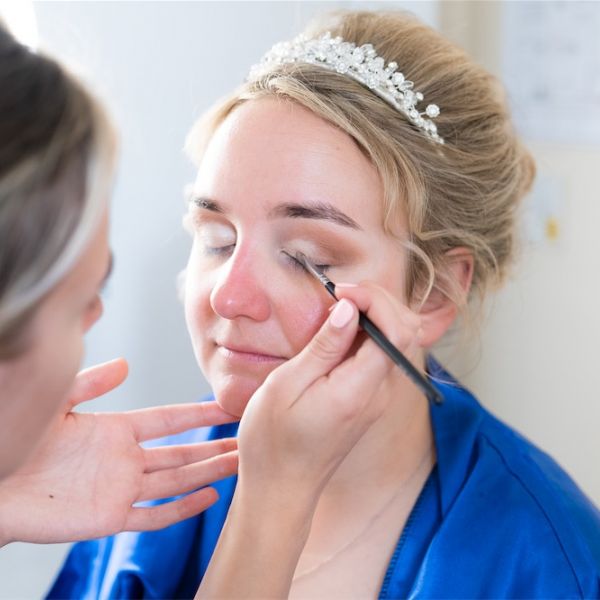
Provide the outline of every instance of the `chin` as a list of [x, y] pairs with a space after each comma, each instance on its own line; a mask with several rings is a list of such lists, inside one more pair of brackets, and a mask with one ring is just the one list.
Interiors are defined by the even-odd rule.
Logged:
[[250, 379], [235, 377], [235, 381], [224, 381], [219, 383], [213, 387], [213, 391], [216, 401], [223, 410], [233, 416], [238, 417], [242, 416], [251, 397], [260, 386], [262, 382]]

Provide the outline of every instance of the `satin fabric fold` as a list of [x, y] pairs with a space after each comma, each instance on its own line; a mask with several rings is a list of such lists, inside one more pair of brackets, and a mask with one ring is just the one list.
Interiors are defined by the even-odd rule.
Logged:
[[[438, 461], [415, 504], [391, 558], [380, 591], [379, 598], [600, 598], [600, 512], [551, 458], [482, 408], [477, 401], [432, 359], [427, 367], [445, 400], [441, 406], [431, 405], [431, 419]], [[215, 484], [221, 498], [218, 503], [199, 516], [157, 532], [120, 534], [111, 538], [75, 544], [47, 598], [55, 599], [193, 598], [221, 531], [235, 487], [235, 476]], [[213, 439], [235, 435], [236, 425], [215, 426], [208, 436]], [[188, 443], [202, 439], [205, 434], [197, 431], [170, 438], [169, 443]]]

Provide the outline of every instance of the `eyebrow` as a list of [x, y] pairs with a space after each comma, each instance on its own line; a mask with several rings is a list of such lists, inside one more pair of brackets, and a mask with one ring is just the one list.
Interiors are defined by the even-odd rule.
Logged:
[[[271, 210], [268, 215], [269, 218], [299, 218], [330, 221], [342, 226], [357, 230], [363, 230], [356, 221], [331, 204], [326, 202], [315, 202], [313, 203], [283, 203], [278, 205]], [[225, 212], [221, 206], [216, 202], [204, 197], [191, 196], [191, 202], [197, 207], [221, 214]]]
[[221, 213], [225, 213], [221, 206], [216, 202], [204, 197], [196, 196], [191, 196], [190, 203], [193, 203], [196, 207], [214, 212]]
[[362, 229], [357, 222], [334, 206], [332, 204], [324, 202], [309, 203], [311, 204], [291, 203], [284, 203], [277, 206], [272, 209], [269, 214], [270, 217], [289, 218], [300, 218], [330, 221], [342, 226], [358, 230]]

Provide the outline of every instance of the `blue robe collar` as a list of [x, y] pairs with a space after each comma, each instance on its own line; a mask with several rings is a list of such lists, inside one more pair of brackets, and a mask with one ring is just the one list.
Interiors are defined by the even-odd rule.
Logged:
[[[119, 598], [135, 596], [138, 588], [144, 588], [149, 597], [187, 597], [207, 568], [225, 520], [235, 489], [237, 477], [231, 477], [214, 484], [221, 499], [197, 518], [192, 518], [160, 531], [139, 533], [126, 533], [100, 541], [112, 545], [100, 595], [104, 598]], [[429, 359], [428, 370], [436, 386], [445, 398], [442, 405], [431, 405], [431, 419], [437, 454], [437, 468], [432, 475], [440, 478], [435, 487], [440, 495], [442, 516], [448, 512], [468, 475], [473, 453], [474, 442], [482, 415], [475, 399], [433, 360]], [[211, 428], [209, 439], [236, 436], [237, 423]], [[187, 432], [184, 436], [174, 436], [168, 440], [172, 443], [184, 443], [201, 440], [199, 433]]]
[[426, 366], [432, 382], [445, 398], [442, 404], [430, 404], [430, 413], [437, 456], [441, 509], [442, 517], [446, 516], [469, 474], [474, 461], [475, 443], [479, 428], [485, 414], [472, 394], [458, 383], [450, 374], [446, 372], [436, 360], [430, 357]]

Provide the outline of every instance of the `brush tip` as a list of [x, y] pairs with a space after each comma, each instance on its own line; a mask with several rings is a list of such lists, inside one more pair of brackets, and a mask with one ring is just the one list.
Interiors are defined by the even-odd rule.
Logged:
[[308, 261], [306, 257], [302, 252], [298, 251], [294, 253], [286, 250], [281, 251], [291, 259], [294, 260], [307, 270], [311, 271], [308, 267]]
[[306, 265], [307, 260], [305, 255], [301, 251], [297, 251], [294, 256], [294, 257], [296, 260], [304, 265]]

